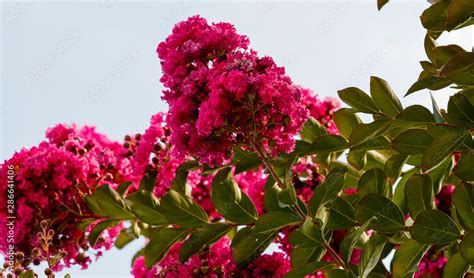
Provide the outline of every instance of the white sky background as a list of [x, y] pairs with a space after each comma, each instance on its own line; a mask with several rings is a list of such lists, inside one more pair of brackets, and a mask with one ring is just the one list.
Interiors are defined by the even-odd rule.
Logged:
[[[125, 134], [144, 131], [151, 115], [159, 111], [166, 111], [167, 105], [160, 100], [162, 87], [159, 81], [161, 70], [155, 51], [157, 44], [170, 33], [173, 24], [198, 13], [212, 22], [224, 21], [234, 23], [239, 33], [249, 35], [252, 47], [262, 55], [271, 55], [279, 65], [284, 65], [294, 82], [312, 89], [323, 96], [337, 96], [336, 91], [349, 86], [356, 86], [368, 92], [370, 75], [376, 75], [387, 80], [401, 98], [421, 71], [418, 61], [426, 59], [423, 48], [424, 31], [419, 20], [419, 15], [429, 4], [421, 0], [389, 2], [380, 13], [376, 8], [376, 1], [321, 1], [290, 3], [267, 1], [257, 3], [245, 2], [224, 3], [179, 1], [171, 2], [125, 2], [107, 0], [103, 1], [25, 2], [1, 2], [1, 92], [0, 111], [1, 117], [0, 160], [8, 159], [17, 149], [34, 146], [44, 139], [44, 130], [59, 122], [96, 125], [99, 131], [109, 135], [112, 139], [121, 140]], [[130, 258], [143, 243], [137, 243], [121, 251], [111, 250], [84, 272], [75, 268], [69, 271], [73, 277], [130, 277]], [[468, 49], [472, 47], [473, 28], [463, 31], [458, 31], [441, 38], [441, 42], [457, 43]], [[405, 106], [416, 103], [431, 107], [429, 96], [425, 90], [401, 100]], [[450, 90], [433, 92], [441, 108], [446, 106]]]

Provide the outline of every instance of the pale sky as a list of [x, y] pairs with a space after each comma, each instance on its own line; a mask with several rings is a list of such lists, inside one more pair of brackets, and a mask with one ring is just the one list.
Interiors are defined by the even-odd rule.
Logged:
[[[8, 159], [17, 149], [34, 146], [44, 139], [44, 130], [59, 122], [96, 125], [99, 131], [107, 134], [113, 139], [119, 140], [129, 132], [143, 132], [152, 114], [168, 109], [160, 98], [163, 87], [159, 82], [161, 71], [155, 51], [157, 44], [170, 33], [173, 24], [195, 14], [200, 14], [211, 22], [226, 21], [235, 25], [239, 33], [248, 35], [253, 48], [263, 55], [271, 55], [279, 65], [283, 65], [294, 82], [312, 89], [323, 96], [337, 96], [336, 91], [353, 85], [368, 92], [370, 75], [376, 75], [388, 81], [401, 98], [421, 71], [418, 61], [426, 59], [423, 48], [424, 31], [419, 20], [419, 15], [429, 4], [421, 0], [389, 2], [380, 13], [376, 8], [376, 1], [310, 1], [294, 3], [274, 1], [252, 2], [197, 2], [185, 1], [161, 2], [104, 0], [100, 1], [77, 1], [55, 2], [37, 1], [21, 2], [3, 1], [1, 7], [1, 90], [0, 111], [1, 117], [0, 160]], [[138, 242], [121, 251], [113, 250], [107, 253], [86, 271], [71, 268], [72, 277], [130, 277], [130, 260], [136, 250], [143, 246], [143, 242]], [[472, 28], [442, 37], [441, 42], [455, 42], [468, 49], [472, 47]], [[406, 105], [418, 103], [431, 107], [428, 92], [417, 93], [401, 101]], [[442, 108], [446, 105], [450, 90], [433, 93]]]

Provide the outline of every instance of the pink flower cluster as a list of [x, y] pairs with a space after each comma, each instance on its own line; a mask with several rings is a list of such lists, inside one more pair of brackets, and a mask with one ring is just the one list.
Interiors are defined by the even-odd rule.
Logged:
[[214, 278], [221, 277], [255, 277], [259, 278], [270, 277], [283, 278], [285, 273], [290, 270], [290, 263], [288, 257], [284, 254], [280, 252], [275, 252], [271, 254], [265, 254], [258, 257], [244, 269], [237, 268], [233, 260], [230, 245], [230, 241], [226, 236], [207, 249], [199, 253], [194, 255], [183, 264], [179, 262], [178, 257], [181, 243], [178, 243], [173, 246], [165, 258], [151, 269], [146, 268], [144, 262], [144, 258], [140, 257], [135, 260], [132, 271], [132, 275], [136, 278], [146, 278], [163, 277], [170, 278], [193, 277], [210, 277]]
[[340, 134], [332, 119], [332, 116], [335, 111], [340, 108], [340, 102], [336, 99], [329, 97], [321, 100], [319, 96], [309, 89], [301, 88], [302, 93], [303, 95], [302, 99], [302, 103], [309, 111], [311, 116], [316, 119], [319, 123], [325, 127], [330, 134]]
[[203, 163], [219, 165], [228, 161], [232, 155], [232, 147], [239, 143], [256, 146], [274, 154], [291, 151], [294, 146], [293, 136], [297, 133], [307, 118], [308, 111], [300, 104], [302, 92], [285, 74], [284, 68], [278, 67], [270, 57], [259, 58], [254, 50], [247, 50], [248, 38], [237, 34], [233, 25], [222, 23], [209, 25], [206, 20], [196, 15], [174, 26], [173, 32], [164, 42], [160, 43], [157, 50], [163, 69], [162, 81], [165, 87], [164, 98], [170, 106], [167, 121], [172, 130], [171, 139], [177, 155], [191, 155], [197, 157]]
[[[0, 177], [0, 190], [6, 193], [8, 168], [13, 166], [14, 172], [16, 209], [15, 238], [15, 245], [18, 251], [22, 251], [25, 255], [25, 265], [31, 262], [38, 262], [37, 257], [30, 252], [36, 247], [40, 247], [37, 235], [41, 220], [48, 220], [50, 228], [55, 232], [50, 248], [52, 254], [59, 253], [66, 254], [60, 262], [56, 264], [55, 269], [77, 264], [85, 268], [91, 261], [90, 254], [95, 254], [84, 250], [91, 250], [88, 242], [85, 238], [85, 232], [75, 227], [83, 220], [87, 219], [90, 213], [82, 197], [94, 191], [94, 186], [99, 182], [115, 185], [127, 178], [129, 162], [123, 157], [121, 145], [111, 141], [105, 136], [96, 132], [94, 128], [86, 126], [81, 128], [74, 126], [59, 125], [47, 130], [46, 136], [49, 140], [29, 149], [24, 149], [14, 154], [12, 158], [1, 164]], [[103, 234], [102, 239], [95, 247], [96, 250], [110, 248], [119, 226]], [[5, 222], [7, 214], [6, 201], [6, 194], [0, 194], [0, 234], [7, 234]], [[2, 237], [1, 246], [5, 246], [6, 237]], [[7, 252], [2, 247], [1, 253]], [[96, 251], [95, 255], [101, 254]]]

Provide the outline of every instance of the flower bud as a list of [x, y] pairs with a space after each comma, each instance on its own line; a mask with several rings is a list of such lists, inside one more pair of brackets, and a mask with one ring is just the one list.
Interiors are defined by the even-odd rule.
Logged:
[[44, 271], [45, 274], [49, 276], [50, 275], [53, 273], [51, 269], [50, 268], [46, 268]]

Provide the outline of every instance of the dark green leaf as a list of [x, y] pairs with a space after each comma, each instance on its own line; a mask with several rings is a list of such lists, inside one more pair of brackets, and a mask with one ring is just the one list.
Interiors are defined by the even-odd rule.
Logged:
[[453, 163], [453, 159], [449, 158], [448, 158], [437, 167], [431, 171], [430, 171], [428, 175], [430, 176], [433, 182], [433, 188], [434, 194], [438, 194], [444, 182], [445, 178], [447, 178], [450, 176]]
[[235, 247], [233, 251], [233, 257], [235, 262], [240, 266], [244, 266], [251, 262], [255, 257], [259, 255], [268, 247], [275, 237], [275, 233], [271, 232], [267, 233], [260, 233], [256, 234], [252, 232], [249, 235], [241, 239]]
[[423, 211], [429, 209], [435, 209], [434, 198], [433, 185], [430, 176], [426, 175], [419, 174], [415, 174], [408, 180], [405, 186], [405, 197], [407, 201], [407, 207], [410, 213], [412, 218], [415, 219], [418, 214]]
[[116, 239], [114, 244], [116, 248], [121, 249], [129, 243], [135, 239], [137, 239], [137, 236], [128, 228], [124, 228], [126, 229], [122, 229]]
[[404, 128], [421, 127], [428, 125], [432, 125], [435, 121], [434, 117], [430, 111], [426, 108], [420, 105], [413, 105], [406, 108], [397, 116], [396, 120], [392, 121], [393, 125]]
[[418, 214], [412, 227], [410, 233], [413, 239], [421, 243], [429, 243], [439, 245], [446, 244], [455, 241], [459, 238], [460, 234], [459, 229], [451, 217], [440, 211], [436, 210], [425, 210]]
[[456, 209], [456, 213], [457, 217], [464, 228], [469, 231], [474, 230], [474, 185], [466, 183], [463, 183], [455, 187], [452, 197], [452, 201]]
[[342, 108], [333, 113], [333, 120], [336, 126], [343, 136], [347, 139], [349, 139], [349, 137], [354, 127], [361, 123], [362, 122], [361, 120], [353, 110], [348, 108]]
[[116, 226], [119, 222], [118, 220], [105, 220], [95, 225], [90, 232], [88, 236], [88, 239], [92, 247], [95, 246], [96, 243], [99, 238], [99, 237], [104, 230], [110, 227]]
[[146, 223], [152, 225], [159, 225], [168, 223], [167, 219], [158, 211], [158, 207], [159, 203], [157, 199], [152, 192], [146, 191], [138, 191], [131, 194], [126, 199], [131, 202], [131, 209], [135, 214], [137, 218]]
[[463, 258], [459, 252], [457, 252], [457, 253], [450, 257], [448, 261], [445, 265], [443, 271], [443, 277], [465, 277], [464, 275], [469, 269], [469, 263], [466, 262]]
[[352, 147], [351, 148], [352, 151], [360, 151], [379, 150], [388, 149], [390, 145], [390, 141], [384, 136], [382, 135], [380, 136], [379, 136]]
[[302, 140], [308, 142], [308, 143], [312, 143], [316, 140], [315, 139], [322, 135], [326, 134], [326, 130], [324, 128], [317, 120], [312, 117], [310, 117], [303, 126], [301, 131], [300, 134]]
[[128, 207], [123, 199], [120, 195], [108, 185], [102, 185], [96, 189], [93, 194], [86, 197], [86, 202], [90, 210], [96, 214], [100, 216], [113, 218], [118, 219], [131, 219], [135, 216], [130, 212]]
[[464, 153], [460, 158], [456, 166], [454, 167], [453, 172], [456, 176], [465, 181], [474, 181], [474, 154], [472, 153]]
[[347, 172], [347, 168], [336, 167], [328, 174], [325, 181], [315, 189], [312, 197], [309, 202], [309, 211], [311, 216], [314, 217], [317, 213], [318, 209], [325, 204], [334, 200], [342, 189], [344, 184], [344, 179]]
[[390, 184], [392, 184], [397, 180], [401, 173], [402, 169], [404, 165], [407, 160], [407, 156], [399, 154], [396, 154], [392, 156], [386, 161], [385, 168], [385, 172], [389, 180]]
[[375, 138], [380, 135], [381, 135], [389, 129], [391, 125], [390, 120], [386, 119], [380, 119], [368, 124], [363, 123], [356, 126], [354, 130], [350, 133], [349, 144], [351, 147], [356, 146], [371, 139]]
[[370, 223], [369, 228], [373, 229], [377, 231], [390, 233], [394, 233], [404, 229], [404, 218], [403, 214], [397, 206], [389, 199], [380, 195], [376, 194], [368, 194], [360, 201], [359, 205], [356, 209], [356, 219], [361, 223], [365, 223], [370, 219], [375, 216], [377, 218]]
[[405, 95], [406, 96], [423, 89], [438, 90], [444, 88], [448, 86], [453, 82], [447, 78], [442, 78], [435, 76], [428, 76], [418, 80], [410, 87]]
[[175, 177], [172, 182], [171, 186], [171, 190], [172, 189], [180, 193], [185, 195], [189, 195], [190, 193], [190, 189], [187, 184], [187, 177], [189, 173], [190, 170], [194, 170], [199, 168], [200, 167], [198, 162], [194, 160], [190, 161], [187, 161], [183, 163], [176, 169], [176, 173]]
[[358, 186], [358, 192], [361, 197], [363, 197], [368, 194], [372, 193], [376, 193], [384, 196], [389, 197], [391, 189], [388, 185], [386, 175], [383, 170], [378, 168], [374, 168], [365, 172], [360, 178]]
[[448, 104], [448, 121], [453, 124], [461, 127], [465, 127], [470, 128], [474, 127], [474, 106], [471, 104], [466, 96], [460, 93], [458, 93], [450, 97]]
[[450, 31], [457, 28], [457, 27], [462, 26], [465, 22], [469, 20], [474, 13], [474, 3], [469, 0], [452, 0], [449, 5], [448, 12], [446, 19], [446, 30]]
[[395, 94], [392, 89], [386, 81], [378, 77], [372, 76], [370, 80], [370, 91], [373, 101], [379, 110], [383, 113], [388, 116], [395, 117], [403, 109], [399, 100]]
[[119, 193], [123, 198], [123, 196], [127, 191], [129, 187], [134, 183], [131, 182], [122, 182], [117, 188], [116, 190], [118, 194]]
[[316, 153], [320, 153], [340, 151], [344, 150], [348, 148], [348, 144], [347, 140], [343, 137], [338, 135], [329, 134], [324, 135], [320, 136], [312, 143], [308, 151], [311, 153], [315, 152]]
[[307, 276], [305, 275], [309, 275], [318, 271], [334, 265], [334, 263], [330, 262], [313, 262], [293, 270], [285, 274], [285, 278], [303, 278]]
[[350, 165], [359, 170], [363, 169], [367, 161], [367, 157], [366, 155], [367, 153], [363, 151], [361, 152], [354, 151], [350, 151], [348, 154], [347, 159]]
[[193, 201], [188, 197], [174, 190], [169, 190], [160, 200], [159, 212], [165, 216], [169, 223], [173, 223], [186, 228], [196, 228], [204, 225], [209, 222], [209, 218], [203, 208]]
[[356, 277], [351, 271], [343, 269], [332, 269], [325, 272], [325, 277], [330, 278], [354, 278]]
[[338, 197], [331, 203], [327, 206], [330, 208], [330, 216], [326, 225], [325, 228], [329, 230], [336, 229], [346, 229], [352, 227], [356, 224], [355, 217], [355, 210], [350, 203], [342, 198]]
[[218, 222], [216, 223], [208, 224], [193, 231], [189, 238], [184, 242], [179, 252], [179, 261], [182, 263], [186, 262], [191, 256], [198, 252], [205, 247], [210, 245], [217, 241], [231, 230], [233, 226], [223, 223]]
[[324, 245], [325, 241], [321, 228], [314, 224], [312, 218], [307, 218], [303, 224], [297, 229], [291, 233], [290, 237], [290, 241], [294, 246], [305, 247], [321, 247]]
[[389, 0], [377, 0], [377, 6], [378, 10], [381, 10], [383, 6], [389, 2]]
[[474, 231], [471, 231], [464, 237], [460, 245], [460, 253], [463, 259], [468, 263], [472, 265], [474, 265]]
[[147, 268], [151, 268], [151, 267], [162, 260], [168, 252], [171, 247], [177, 242], [179, 242], [185, 239], [188, 233], [188, 229], [165, 228], [160, 230], [159, 230], [152, 235], [149, 242], [145, 248], [144, 252], [145, 258], [145, 264]]
[[403, 132], [394, 139], [391, 144], [392, 148], [398, 152], [402, 154], [408, 155], [412, 155], [423, 154], [426, 149], [434, 140], [425, 129], [410, 129]]
[[419, 243], [413, 240], [408, 240], [401, 244], [399, 248], [395, 252], [392, 262], [392, 272], [393, 278], [412, 277], [414, 272], [418, 271], [418, 265], [424, 255], [428, 250], [430, 246], [429, 244], [425, 244]]
[[456, 150], [463, 142], [469, 134], [468, 132], [462, 129], [453, 129], [436, 138], [433, 142], [425, 151], [423, 155], [422, 162], [422, 167], [425, 171], [429, 171], [438, 166]]
[[157, 172], [155, 171], [149, 171], [151, 172], [147, 172], [140, 181], [139, 190], [149, 191], [153, 191], [154, 188], [156, 183]]
[[245, 193], [241, 191], [234, 179], [231, 176], [230, 168], [226, 168], [218, 172], [214, 178], [211, 187], [211, 196], [216, 210], [226, 219], [239, 224], [251, 224], [257, 219], [258, 215], [255, 207], [252, 201]]
[[375, 217], [372, 217], [365, 222], [358, 228], [356, 229], [347, 236], [346, 236], [342, 242], [340, 247], [341, 251], [342, 259], [348, 264], [351, 258], [352, 253], [354, 248], [362, 235], [363, 235], [365, 231], [369, 226], [371, 222], [375, 220]]
[[364, 278], [368, 277], [371, 272], [376, 266], [380, 260], [385, 246], [388, 241], [388, 237], [382, 235], [376, 234], [371, 237], [366, 243], [363, 248], [358, 268], [360, 277]]
[[434, 31], [442, 31], [446, 30], [445, 24], [449, 6], [449, 2], [440, 1], [432, 5], [422, 13], [420, 17], [423, 27], [429, 30]]
[[379, 112], [377, 108], [372, 100], [369, 95], [368, 95], [361, 90], [354, 87], [350, 87], [345, 89], [338, 91], [338, 94], [341, 100], [353, 108], [361, 112], [373, 114]]
[[257, 221], [255, 225], [254, 233], [258, 233], [277, 232], [285, 227], [297, 224], [302, 222], [301, 218], [294, 214], [290, 213], [283, 212], [277, 211], [271, 211], [262, 215]]
[[234, 148], [234, 152], [233, 150], [234, 155], [233, 162], [235, 166], [235, 175], [236, 175], [243, 172], [254, 169], [260, 166], [261, 162], [257, 154], [253, 152], [246, 152], [239, 148]]
[[406, 211], [406, 206], [405, 189], [406, 183], [411, 176], [415, 174], [415, 173], [419, 171], [415, 168], [403, 174], [396, 187], [395, 190], [393, 197], [393, 201], [402, 211]]

